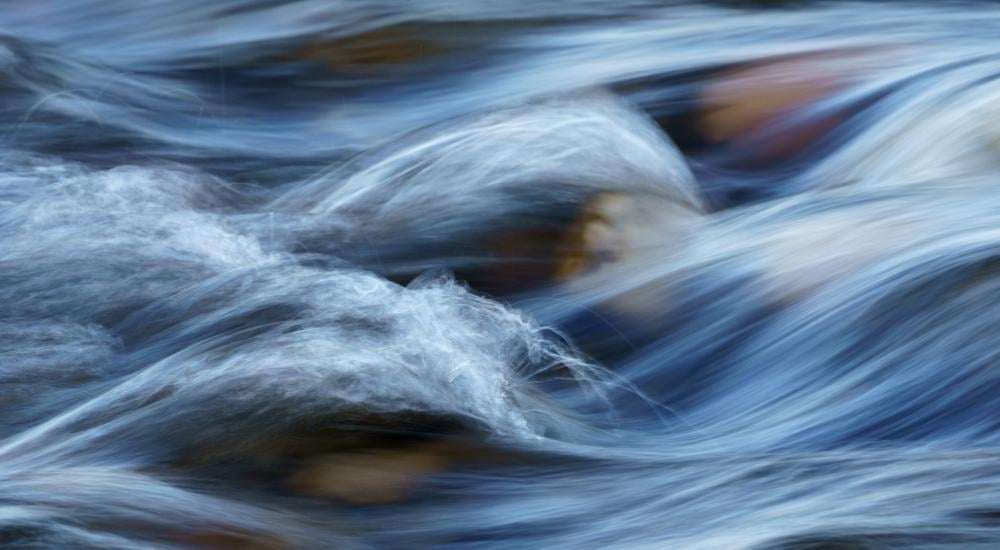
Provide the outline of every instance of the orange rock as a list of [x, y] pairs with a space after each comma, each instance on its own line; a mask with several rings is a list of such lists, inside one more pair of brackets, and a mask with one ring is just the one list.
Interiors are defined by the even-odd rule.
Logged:
[[[799, 109], [860, 81], [877, 69], [886, 67], [892, 60], [885, 50], [856, 48], [823, 51], [771, 58], [743, 64], [719, 74], [706, 86], [699, 99], [699, 107], [702, 112], [701, 121], [705, 137], [711, 141], [722, 142], [743, 138], [771, 127]], [[790, 132], [779, 146], [795, 145], [799, 148], [828, 131], [833, 124], [820, 124], [818, 128], [803, 128]], [[770, 137], [782, 141], [781, 137]]]
[[399, 449], [376, 449], [347, 453], [330, 454], [313, 459], [303, 468], [291, 476], [289, 484], [293, 491], [310, 496], [328, 498], [355, 505], [386, 504], [404, 500], [416, 490], [422, 477], [440, 471], [454, 459], [447, 446], [425, 444]]
[[657, 258], [675, 248], [680, 235], [691, 222], [700, 219], [700, 213], [691, 208], [666, 198], [647, 194], [598, 193], [588, 202], [564, 235], [559, 250], [560, 258], [555, 273], [557, 280], [566, 281], [598, 270], [605, 266], [625, 261], [641, 261], [648, 260], [647, 256]]
[[204, 550], [288, 550], [294, 547], [291, 543], [273, 535], [257, 534], [252, 533], [217, 531], [192, 533], [177, 537], [178, 541], [188, 547]]
[[335, 39], [316, 42], [306, 45], [293, 53], [292, 58], [318, 62], [332, 70], [345, 72], [367, 70], [416, 62], [441, 52], [445, 49], [443, 45], [419, 36], [414, 32], [402, 27], [382, 27], [358, 34]]

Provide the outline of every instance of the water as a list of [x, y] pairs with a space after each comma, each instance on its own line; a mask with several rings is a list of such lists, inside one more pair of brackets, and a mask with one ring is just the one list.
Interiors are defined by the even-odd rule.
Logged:
[[13, 548], [367, 548], [1000, 548], [1000, 379], [996, 333], [1000, 323], [1000, 11], [993, 3], [804, 3], [775, 7], [669, 2], [211, 2], [15, 1], [0, 14], [0, 543]]

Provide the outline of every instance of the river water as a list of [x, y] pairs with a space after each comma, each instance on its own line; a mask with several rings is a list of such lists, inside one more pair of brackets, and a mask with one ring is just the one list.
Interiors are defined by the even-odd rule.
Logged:
[[11, 0], [0, 12], [0, 544], [14, 548], [609, 548], [722, 549], [999, 548], [1000, 526], [1000, 10], [992, 3], [557, 1], [239, 1]]

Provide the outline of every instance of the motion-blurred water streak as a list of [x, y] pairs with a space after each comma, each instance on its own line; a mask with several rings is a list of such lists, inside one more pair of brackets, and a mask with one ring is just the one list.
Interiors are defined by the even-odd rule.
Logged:
[[11, 0], [0, 10], [0, 544], [15, 548], [308, 548], [351, 547], [566, 548], [999, 548], [1000, 536], [1000, 10], [992, 3], [556, 1], [227, 1]]

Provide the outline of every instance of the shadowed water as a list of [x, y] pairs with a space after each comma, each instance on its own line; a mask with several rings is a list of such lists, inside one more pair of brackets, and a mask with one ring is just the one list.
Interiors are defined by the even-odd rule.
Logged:
[[679, 2], [208, 2], [11, 1], [0, 12], [0, 544], [15, 548], [832, 548], [1000, 548], [1000, 65], [1000, 10], [993, 3], [797, 3], [775, 7]]

